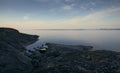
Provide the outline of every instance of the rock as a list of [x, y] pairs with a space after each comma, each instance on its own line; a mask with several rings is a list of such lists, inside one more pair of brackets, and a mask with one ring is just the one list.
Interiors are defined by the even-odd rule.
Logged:
[[38, 72], [43, 73], [119, 73], [120, 69], [120, 60], [119, 56], [120, 54], [119, 52], [107, 51], [103, 50], [99, 50], [93, 51], [91, 46], [75, 45], [66, 45], [60, 44], [48, 43], [46, 44], [48, 47], [47, 52], [44, 54], [39, 55], [39, 64], [36, 65], [40, 65], [36, 68], [38, 69], [34, 69], [33, 73], [40, 73]]
[[18, 31], [14, 29], [8, 28], [0, 28], [0, 73], [30, 73], [32, 69], [33, 68], [31, 63], [31, 59], [25, 55], [24, 56], [24, 52], [26, 51], [25, 45], [26, 46], [38, 40], [38, 36], [34, 35], [29, 35], [21, 33]]

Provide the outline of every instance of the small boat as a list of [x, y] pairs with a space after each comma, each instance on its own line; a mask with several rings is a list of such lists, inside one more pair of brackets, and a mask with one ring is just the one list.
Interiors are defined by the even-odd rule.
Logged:
[[47, 51], [48, 47], [47, 45], [43, 45], [38, 49], [37, 49], [40, 53], [44, 53], [43, 54]]

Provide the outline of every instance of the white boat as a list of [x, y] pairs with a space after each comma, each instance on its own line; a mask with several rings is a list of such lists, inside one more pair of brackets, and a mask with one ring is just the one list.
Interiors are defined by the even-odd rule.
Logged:
[[41, 53], [45, 53], [47, 50], [48, 46], [47, 45], [43, 45], [37, 50]]

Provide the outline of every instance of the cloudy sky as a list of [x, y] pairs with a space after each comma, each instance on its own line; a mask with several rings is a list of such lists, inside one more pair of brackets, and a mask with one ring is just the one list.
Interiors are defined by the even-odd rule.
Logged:
[[71, 29], [88, 28], [120, 28], [120, 0], [0, 0], [0, 27], [11, 27], [21, 29]]

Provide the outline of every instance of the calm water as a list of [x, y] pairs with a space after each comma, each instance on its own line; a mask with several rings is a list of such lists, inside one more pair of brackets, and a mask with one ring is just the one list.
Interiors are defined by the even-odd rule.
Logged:
[[23, 30], [22, 32], [31, 34], [35, 34], [40, 36], [39, 40], [40, 38], [40, 40], [33, 44], [27, 47], [28, 48], [32, 48], [36, 46], [40, 46], [42, 44], [47, 42], [56, 43], [64, 44], [75, 45], [90, 45], [94, 47], [94, 49], [103, 49], [107, 50], [120, 51], [120, 30]]

